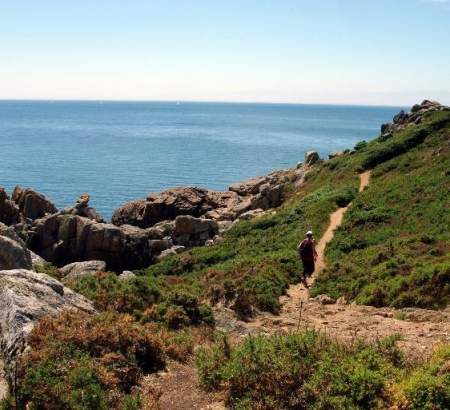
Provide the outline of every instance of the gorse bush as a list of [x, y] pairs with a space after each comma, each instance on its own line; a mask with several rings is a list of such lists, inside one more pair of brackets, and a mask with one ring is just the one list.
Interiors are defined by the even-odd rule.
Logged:
[[144, 322], [153, 321], [166, 323], [170, 328], [174, 329], [190, 325], [206, 324], [213, 325], [214, 321], [213, 315], [209, 306], [200, 302], [195, 290], [187, 286], [171, 286], [169, 290], [162, 288], [154, 276], [138, 276], [125, 281], [121, 280], [114, 273], [100, 273], [95, 275], [88, 275], [72, 281], [69, 285], [76, 291], [92, 300], [96, 308], [102, 311], [112, 311], [131, 314]]
[[164, 347], [157, 327], [143, 326], [133, 320], [131, 316], [114, 313], [105, 313], [92, 316], [80, 312], [68, 311], [55, 318], [43, 318], [33, 330], [28, 339], [31, 350], [20, 358], [18, 372], [18, 390], [16, 394], [21, 407], [30, 402], [34, 408], [108, 409], [120, 407], [122, 399], [138, 381], [141, 375], [163, 368], [165, 361]]
[[400, 385], [400, 389], [406, 398], [407, 404], [407, 408], [411, 410], [421, 410], [423, 409], [442, 410], [450, 408], [450, 343], [439, 348], [428, 363], [423, 364], [404, 380]]
[[308, 332], [284, 335], [247, 337], [240, 346], [231, 348], [224, 335], [211, 348], [199, 350], [196, 359], [200, 380], [206, 389], [227, 389], [229, 403], [233, 408], [252, 409], [350, 409], [372, 409], [379, 403], [385, 386], [397, 375], [396, 367], [404, 365], [402, 355], [395, 345], [397, 339], [389, 338], [371, 345], [356, 341], [346, 346], [332, 341], [323, 335], [314, 331]]
[[[142, 376], [162, 369], [169, 358], [187, 362], [193, 353], [195, 345], [212, 339], [212, 330], [208, 327], [199, 327], [177, 331], [168, 331], [166, 327], [155, 323], [142, 323], [136, 320], [130, 315], [108, 312], [92, 315], [74, 311], [67, 311], [54, 318], [45, 317], [39, 322], [28, 337], [30, 349], [19, 359], [16, 377], [18, 389], [13, 395], [17, 400], [19, 408], [42, 409], [141, 409], [141, 393], [138, 387]], [[15, 400], [9, 400], [2, 405], [6, 408], [15, 408]]]
[[80, 278], [71, 280], [68, 284], [71, 288], [94, 302], [95, 307], [99, 310], [104, 311], [108, 310], [123, 313], [132, 313], [137, 310], [142, 310], [155, 303], [159, 302], [161, 298], [161, 293], [155, 280], [150, 277], [135, 277], [125, 281], [119, 279], [117, 275], [113, 273], [100, 273], [93, 275], [87, 275]]

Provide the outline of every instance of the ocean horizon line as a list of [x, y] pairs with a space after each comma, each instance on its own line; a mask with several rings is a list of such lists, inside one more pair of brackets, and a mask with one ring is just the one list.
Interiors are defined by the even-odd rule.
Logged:
[[284, 102], [262, 101], [254, 101], [202, 100], [162, 100], [132, 99], [128, 100], [124, 99], [63, 99], [65, 98], [47, 99], [42, 98], [36, 99], [10, 98], [0, 98], [0, 102], [13, 102], [56, 103], [61, 102], [72, 103], [167, 103], [180, 104], [214, 104], [223, 105], [227, 104], [234, 105], [267, 105], [290, 106], [298, 106], [347, 107], [382, 107], [405, 108], [410, 107], [410, 104], [379, 104], [353, 103], [303, 102]]

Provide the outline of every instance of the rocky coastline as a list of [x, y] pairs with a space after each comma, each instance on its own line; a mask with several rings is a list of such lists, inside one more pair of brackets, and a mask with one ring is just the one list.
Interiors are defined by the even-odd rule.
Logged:
[[[169, 189], [158, 194], [151, 193], [145, 198], [128, 202], [114, 212], [110, 223], [106, 222], [90, 204], [89, 194], [83, 194], [73, 207], [58, 210], [52, 202], [40, 193], [30, 188], [16, 187], [10, 196], [0, 187], [0, 350], [6, 363], [24, 348], [25, 337], [31, 330], [33, 325], [40, 317], [67, 309], [77, 309], [92, 313], [96, 312], [90, 301], [72, 291], [54, 278], [34, 271], [37, 266], [49, 262], [58, 267], [62, 280], [101, 271], [115, 271], [124, 281], [134, 276], [131, 270], [144, 268], [180, 251], [197, 246], [209, 246], [222, 239], [222, 234], [237, 223], [263, 215], [279, 207], [292, 191], [300, 189], [308, 172], [320, 159], [317, 152], [311, 151], [306, 153], [304, 162], [294, 167], [231, 185], [228, 191], [220, 192], [194, 187], [184, 187]], [[401, 112], [395, 116], [392, 123], [382, 125], [379, 140], [387, 140], [393, 132], [421, 122], [424, 115], [433, 111], [450, 110], [438, 103], [425, 100], [419, 105], [415, 105], [410, 113]], [[330, 154], [330, 160], [344, 153], [338, 152]]]

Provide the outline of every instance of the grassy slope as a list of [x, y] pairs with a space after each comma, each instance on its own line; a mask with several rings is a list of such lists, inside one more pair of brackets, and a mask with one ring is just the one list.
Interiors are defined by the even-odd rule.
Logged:
[[201, 298], [207, 298], [212, 301], [224, 298], [233, 302], [236, 310], [244, 314], [249, 305], [255, 305], [262, 309], [276, 312], [279, 307], [278, 297], [285, 291], [289, 284], [299, 280], [300, 265], [296, 248], [299, 241], [308, 229], [312, 229], [320, 236], [327, 226], [330, 213], [340, 204], [348, 202], [356, 192], [358, 181], [357, 174], [347, 167], [343, 167], [340, 171], [335, 172], [331, 178], [324, 179], [321, 173], [316, 174], [312, 181], [306, 183], [305, 189], [296, 194], [279, 209], [276, 214], [262, 217], [253, 221], [243, 222], [228, 231], [222, 242], [214, 246], [194, 249], [150, 267], [142, 273], [147, 276], [158, 277], [162, 288], [183, 288]]
[[[328, 269], [318, 278], [313, 294], [326, 293], [335, 297], [343, 295], [362, 304], [402, 307], [411, 306], [434, 308], [445, 307], [450, 299], [450, 217], [449, 206], [450, 132], [449, 113], [436, 113], [430, 119], [427, 125], [413, 128], [394, 136], [394, 143], [420, 133], [424, 129], [430, 131], [422, 143], [402, 154], [375, 166], [371, 183], [368, 189], [357, 197], [345, 216], [344, 223], [337, 231], [334, 239], [327, 248]], [[376, 142], [366, 149], [364, 163], [388, 143]]]

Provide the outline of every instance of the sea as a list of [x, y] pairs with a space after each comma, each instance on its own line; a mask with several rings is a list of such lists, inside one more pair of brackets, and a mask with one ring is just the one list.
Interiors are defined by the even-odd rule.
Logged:
[[305, 151], [316, 150], [325, 159], [330, 152], [351, 148], [360, 140], [371, 140], [379, 134], [381, 124], [391, 120], [396, 113], [406, 107], [246, 103], [152, 102], [55, 101], [0, 101], [0, 184], [10, 193], [16, 185], [33, 188], [47, 196], [60, 208], [73, 205], [81, 193], [90, 193], [92, 205], [108, 220], [113, 211], [127, 201], [145, 197], [148, 192], [158, 192], [175, 186], [197, 186], [215, 190], [226, 190], [231, 183], [266, 174], [274, 170], [295, 166], [299, 161], [303, 161]]

